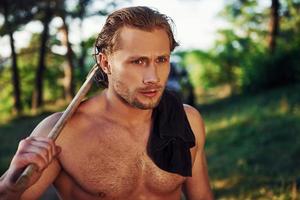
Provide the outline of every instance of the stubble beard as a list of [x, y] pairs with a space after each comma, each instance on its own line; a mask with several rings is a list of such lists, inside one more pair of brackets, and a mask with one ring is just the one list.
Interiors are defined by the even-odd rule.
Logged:
[[164, 91], [164, 86], [163, 88], [162, 86], [157, 95], [159, 95], [159, 96], [151, 98], [148, 98], [147, 102], [142, 102], [142, 101], [138, 99], [138, 89], [133, 90], [135, 91], [130, 91], [126, 84], [118, 80], [114, 80], [114, 82], [115, 82], [113, 86], [115, 93], [120, 100], [129, 105], [136, 108], [144, 110], [147, 110], [155, 108], [159, 103], [161, 99], [163, 91]]

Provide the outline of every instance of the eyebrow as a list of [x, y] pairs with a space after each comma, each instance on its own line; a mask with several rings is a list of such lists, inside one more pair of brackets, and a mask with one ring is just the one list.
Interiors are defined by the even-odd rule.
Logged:
[[157, 57], [170, 57], [170, 54], [164, 54], [159, 56]]
[[[129, 60], [140, 59], [148, 59], [148, 57], [146, 56], [139, 55], [141, 56], [137, 55], [135, 56], [131, 56], [127, 59]], [[157, 57], [170, 57], [170, 54], [167, 53], [167, 54], [158, 55]]]

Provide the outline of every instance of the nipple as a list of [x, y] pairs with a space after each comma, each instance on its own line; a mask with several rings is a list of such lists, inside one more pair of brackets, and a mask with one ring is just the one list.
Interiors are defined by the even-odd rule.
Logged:
[[103, 192], [99, 192], [98, 195], [98, 197], [103, 198], [107, 195]]

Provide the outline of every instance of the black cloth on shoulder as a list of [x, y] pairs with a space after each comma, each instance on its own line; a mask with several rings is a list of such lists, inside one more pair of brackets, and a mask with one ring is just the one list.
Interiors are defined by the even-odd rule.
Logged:
[[149, 142], [148, 151], [149, 155], [155, 164], [160, 168], [166, 171], [179, 174], [183, 176], [192, 176], [192, 165], [190, 149], [195, 145], [195, 137], [189, 123], [182, 103], [180, 99], [174, 94], [169, 91], [164, 91], [163, 95], [160, 102], [156, 108], [154, 108], [152, 116], [152, 131], [150, 135]]

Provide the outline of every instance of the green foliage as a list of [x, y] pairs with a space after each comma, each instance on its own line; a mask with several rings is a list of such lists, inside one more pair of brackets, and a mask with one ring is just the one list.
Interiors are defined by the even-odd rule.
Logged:
[[183, 64], [188, 70], [190, 74], [192, 82], [195, 87], [200, 87], [207, 89], [223, 84], [229, 84], [233, 93], [250, 92], [255, 92], [276, 87], [300, 82], [300, 62], [298, 58], [300, 50], [300, 3], [297, 1], [289, 0], [281, 1], [282, 6], [280, 12], [281, 17], [280, 24], [280, 34], [276, 37], [277, 45], [275, 51], [271, 52], [268, 46], [268, 37], [267, 33], [268, 23], [270, 19], [270, 8], [262, 5], [256, 0], [245, 1], [237, 0], [228, 1], [221, 15], [230, 23], [227, 29], [219, 30], [219, 37], [216, 41], [214, 47], [206, 52], [194, 50], [185, 52], [180, 54], [183, 59]]
[[284, 49], [285, 47], [279, 49], [272, 55], [256, 55], [252, 58], [252, 62], [248, 65], [244, 65], [243, 68], [244, 73], [243, 82], [242, 86], [244, 91], [253, 92], [259, 91], [280, 86], [285, 85], [292, 84], [300, 82], [300, 67], [299, 56], [300, 46], [294, 48], [288, 49]]
[[230, 84], [234, 89], [238, 90], [244, 85], [243, 80], [246, 75], [243, 69], [244, 66], [253, 65], [253, 57], [263, 52], [263, 47], [254, 42], [251, 38], [238, 36], [233, 30], [225, 30], [220, 30], [221, 39], [217, 41], [213, 52], [215, 59], [216, 64], [220, 66], [221, 70], [220, 75], [223, 82], [231, 83]]
[[300, 163], [298, 157], [300, 153], [300, 102], [300, 96], [298, 92], [300, 89], [300, 84], [292, 87], [286, 87], [255, 95], [238, 96], [234, 97], [210, 104], [204, 105], [199, 108], [206, 124], [207, 134], [207, 144], [206, 148], [209, 170], [215, 193], [217, 199], [279, 199], [290, 199], [292, 182], [299, 181], [299, 177], [300, 171], [299, 167]]
[[185, 66], [189, 74], [189, 76], [193, 85], [197, 87], [201, 86], [202, 87], [206, 89], [221, 83], [222, 81], [220, 78], [220, 73], [221, 71], [218, 65], [215, 64], [211, 55], [208, 53], [201, 51], [197, 50], [193, 50], [180, 55], [182, 58], [182, 65]]
[[261, 2], [256, 0], [230, 0], [226, 2], [224, 10], [220, 12], [219, 16], [225, 19], [229, 22], [229, 28], [235, 31], [235, 34], [241, 37], [247, 37], [253, 40], [263, 42], [267, 32], [267, 25], [268, 21], [265, 19], [269, 19], [269, 15], [268, 8], [261, 4]]
[[[39, 43], [40, 35], [35, 34], [31, 39], [30, 45], [26, 48], [21, 49], [18, 59], [18, 66], [20, 75], [21, 87], [21, 98], [25, 111], [30, 110], [31, 106], [32, 97], [32, 93], [34, 89], [34, 85], [38, 60], [39, 52]], [[54, 54], [48, 49], [48, 53], [46, 59], [46, 70], [44, 73], [45, 84], [44, 87], [45, 88], [44, 92], [46, 101], [53, 101], [58, 99], [62, 97], [63, 89], [60, 80], [63, 76], [63, 72], [61, 68], [64, 58], [61, 56]], [[13, 91], [11, 82], [11, 69], [8, 64], [0, 73], [1, 73], [0, 85], [1, 89], [0, 98], [1, 99], [0, 110], [1, 115], [0, 119], [8, 118], [11, 114], [13, 102], [12, 93]]]
[[[33, 35], [29, 47], [22, 49], [20, 53], [19, 60], [20, 76], [22, 83], [22, 89], [23, 95], [22, 95], [25, 106], [29, 108], [31, 107], [32, 92], [34, 89], [36, 72], [39, 56], [39, 47], [40, 35]], [[47, 50], [46, 63], [46, 69], [44, 73], [45, 84], [44, 87], [45, 100], [48, 101], [54, 100], [62, 96], [62, 87], [60, 81], [59, 82], [60, 77], [63, 77], [63, 72], [61, 68], [63, 61], [63, 57], [52, 53], [49, 48]]]
[[0, 72], [1, 79], [0, 80], [0, 101], [1, 99], [0, 107], [0, 111], [1, 115], [0, 116], [0, 121], [4, 120], [2, 119], [8, 118], [11, 112], [12, 112], [13, 102], [12, 95], [13, 97], [13, 90], [11, 82], [11, 73], [10, 68], [4, 67]]
[[[78, 67], [75, 72], [76, 73], [75, 75], [77, 79], [80, 83], [81, 86], [82, 82], [83, 81], [84, 81], [87, 74], [90, 70], [92, 66], [96, 63], [94, 56], [94, 45], [96, 36], [92, 37], [91, 37], [84, 41], [82, 41], [81, 51], [84, 52], [85, 52], [86, 56], [84, 57], [84, 61], [85, 61], [83, 66], [75, 66]], [[77, 69], [81, 67], [83, 68], [83, 70]]]
[[60, 81], [63, 77], [64, 76], [63, 71], [61, 67], [63, 63], [64, 59], [62, 55], [56, 55], [50, 52], [49, 52], [46, 57], [47, 63], [47, 67], [45, 73], [45, 100], [48, 101], [54, 101], [61, 98], [63, 95], [63, 87], [61, 81]]

